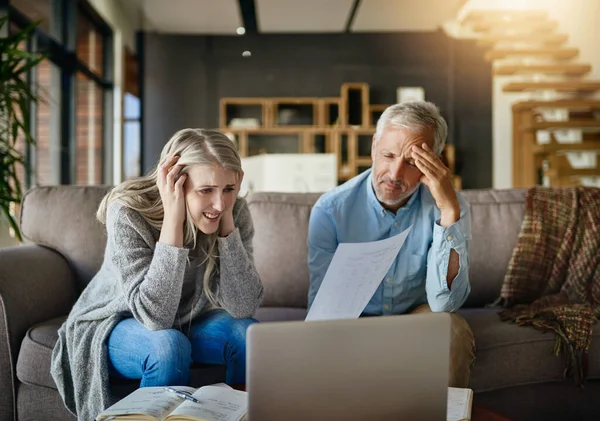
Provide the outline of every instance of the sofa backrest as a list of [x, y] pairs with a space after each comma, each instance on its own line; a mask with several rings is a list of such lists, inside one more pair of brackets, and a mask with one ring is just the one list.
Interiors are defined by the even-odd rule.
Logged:
[[522, 223], [525, 201], [526, 190], [509, 189], [505, 190], [466, 190], [462, 192], [463, 197], [469, 202], [471, 208], [472, 226], [472, 239], [469, 245], [471, 292], [465, 304], [466, 307], [480, 307], [490, 303], [497, 299]]
[[[256, 193], [247, 199], [255, 226], [254, 249], [255, 262], [265, 287], [264, 307], [306, 307], [309, 278], [307, 263], [307, 255], [308, 251], [306, 243], [310, 211], [320, 194]], [[493, 302], [498, 296], [500, 289], [522, 221], [525, 195], [526, 190], [466, 190], [461, 193], [471, 205], [473, 238], [470, 244], [471, 269], [470, 274], [472, 290], [465, 306], [478, 307]]]
[[23, 235], [26, 240], [55, 250], [63, 255], [73, 268], [80, 290], [84, 288], [100, 268], [104, 254], [106, 242], [106, 227], [95, 218], [95, 214], [102, 199], [109, 190], [109, 186], [42, 186], [29, 190], [24, 196], [21, 207], [20, 226]]
[[[307, 235], [310, 212], [320, 193], [256, 193], [247, 198], [255, 227], [254, 254], [257, 269], [265, 286], [264, 307], [306, 307], [309, 278], [307, 263]], [[80, 288], [85, 287], [99, 269], [103, 258], [106, 241], [105, 227], [94, 216], [102, 197], [110, 190], [108, 186], [49, 186], [35, 188], [26, 193], [21, 208], [21, 229], [26, 240], [58, 251], [68, 260], [74, 270]], [[470, 274], [472, 291], [465, 305], [476, 307], [492, 302], [497, 298], [522, 221], [526, 190], [491, 190], [466, 190], [461, 193], [471, 205], [473, 238], [470, 244], [471, 269]]]

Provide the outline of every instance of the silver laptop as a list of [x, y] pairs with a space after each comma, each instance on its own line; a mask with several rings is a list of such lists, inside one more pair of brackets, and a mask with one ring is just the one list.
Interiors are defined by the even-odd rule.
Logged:
[[439, 421], [446, 420], [449, 373], [450, 315], [445, 312], [412, 315], [377, 317], [332, 321], [258, 323], [250, 326], [247, 339], [247, 367], [248, 415], [250, 421], [334, 421], [394, 420]]

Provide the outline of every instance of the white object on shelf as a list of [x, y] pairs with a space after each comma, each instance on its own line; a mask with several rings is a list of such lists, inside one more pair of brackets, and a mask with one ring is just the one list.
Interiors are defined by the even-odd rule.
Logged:
[[397, 102], [399, 103], [415, 101], [425, 101], [425, 92], [423, 87], [397, 87]]
[[565, 108], [541, 108], [537, 111], [539, 111], [545, 121], [568, 121], [569, 117], [569, 110]]
[[568, 161], [572, 168], [577, 169], [597, 168], [597, 152], [593, 151], [594, 152], [566, 152], [565, 154]]
[[536, 131], [536, 142], [539, 144], [549, 144], [551, 141], [550, 132], [546, 130], [540, 130]]
[[335, 154], [317, 153], [319, 154], [265, 154], [242, 158], [242, 167], [245, 174], [240, 191], [241, 195], [257, 192], [326, 192], [337, 186], [337, 158]]
[[581, 129], [564, 129], [562, 130], [556, 130], [553, 132], [556, 139], [558, 143], [581, 143], [583, 140], [583, 133]]
[[258, 119], [252, 118], [232, 118], [229, 124], [229, 127], [236, 128], [258, 128], [260, 125]]
[[590, 187], [595, 187], [600, 188], [600, 176], [592, 177], [594, 176], [582, 176], [584, 177], [580, 177], [580, 181], [583, 186]]

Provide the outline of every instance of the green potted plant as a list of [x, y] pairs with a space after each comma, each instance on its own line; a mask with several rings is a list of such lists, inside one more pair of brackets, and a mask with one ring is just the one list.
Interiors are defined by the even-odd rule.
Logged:
[[[27, 146], [35, 143], [30, 126], [30, 105], [37, 101], [37, 94], [27, 81], [27, 74], [45, 58], [41, 55], [24, 51], [23, 47], [34, 34], [37, 23], [16, 31], [5, 37], [0, 37], [0, 219], [6, 219], [17, 240], [22, 241], [20, 231], [14, 213], [14, 209], [21, 201], [24, 188], [18, 174], [30, 173], [30, 169], [25, 154]], [[0, 31], [6, 30], [5, 26], [9, 25], [8, 15], [0, 18]]]

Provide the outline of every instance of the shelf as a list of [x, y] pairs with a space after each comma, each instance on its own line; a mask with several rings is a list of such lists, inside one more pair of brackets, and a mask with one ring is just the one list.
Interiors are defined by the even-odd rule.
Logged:
[[600, 120], [571, 120], [567, 121], [549, 121], [535, 122], [529, 125], [523, 126], [522, 125], [521, 130], [535, 131], [536, 130], [545, 130], [572, 129], [593, 129], [600, 130]]
[[520, 64], [512, 65], [504, 65], [494, 66], [493, 71], [494, 75], [511, 75], [521, 73], [533, 73], [556, 74], [571, 76], [582, 76], [585, 74], [590, 72], [592, 68], [590, 64], [559, 64], [537, 65], [518, 65]]
[[502, 91], [505, 92], [521, 92], [528, 91], [551, 90], [559, 92], [594, 92], [600, 90], [600, 82], [594, 81], [554, 81], [552, 82], [512, 82], [503, 86]]
[[390, 105], [378, 104], [371, 104], [369, 107], [369, 119], [368, 126], [372, 127], [376, 126], [377, 122], [381, 116], [381, 115], [389, 106]]
[[586, 141], [579, 143], [562, 143], [540, 144], [533, 146], [532, 150], [534, 154], [540, 155], [544, 155], [553, 154], [559, 152], [580, 151], [600, 151], [600, 140], [594, 140], [592, 141]]
[[265, 100], [261, 98], [220, 98], [219, 127], [228, 127], [233, 119], [239, 118], [242, 119], [255, 119], [258, 123], [259, 126], [269, 126], [270, 122], [268, 110], [268, 106]]
[[545, 101], [533, 100], [514, 103], [512, 107], [513, 111], [518, 111], [529, 110], [537, 108], [557, 108], [580, 109], [600, 109], [600, 100], [570, 99], [564, 99], [566, 100]]
[[521, 43], [536, 44], [548, 46], [557, 46], [563, 44], [568, 41], [568, 34], [541, 33], [537, 33], [523, 32], [525, 33], [507, 34], [489, 34], [483, 36], [476, 41], [479, 46], [489, 46], [501, 42], [508, 42]]
[[266, 102], [270, 104], [270, 108], [273, 116], [272, 125], [275, 127], [313, 127], [318, 125], [318, 100], [315, 98], [269, 98]]
[[485, 59], [489, 61], [505, 58], [511, 56], [536, 56], [534, 57], [546, 56], [558, 60], [567, 60], [576, 57], [579, 53], [579, 49], [575, 48], [500, 48], [496, 49], [492, 49], [485, 53]]
[[340, 126], [353, 126], [368, 127], [370, 118], [369, 113], [369, 85], [365, 83], [344, 83], [341, 87], [340, 118]]

